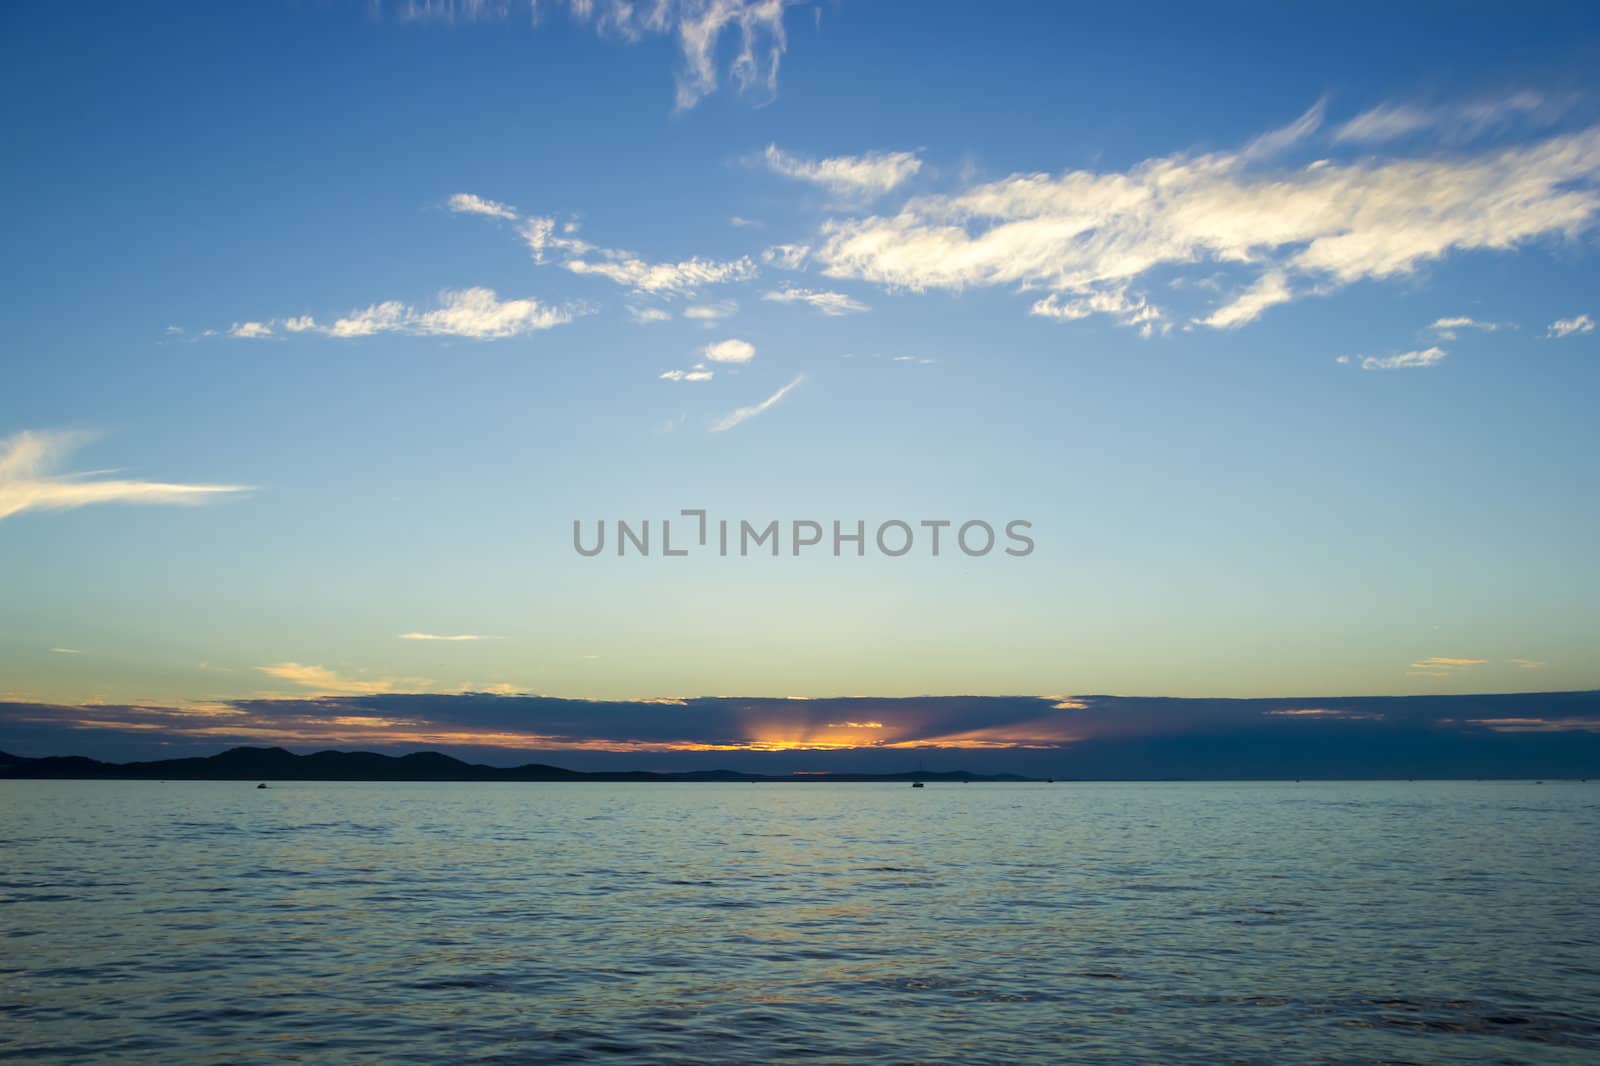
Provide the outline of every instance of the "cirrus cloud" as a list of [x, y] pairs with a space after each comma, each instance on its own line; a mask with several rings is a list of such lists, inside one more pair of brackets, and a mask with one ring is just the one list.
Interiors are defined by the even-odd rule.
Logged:
[[[741, 93], [761, 87], [770, 95], [776, 95], [780, 61], [788, 48], [783, 13], [796, 0], [652, 0], [648, 5], [626, 0], [568, 0], [566, 6], [573, 21], [593, 27], [600, 36], [634, 44], [649, 36], [675, 37], [681, 58], [676, 77], [675, 108], [686, 111], [719, 87], [718, 55], [725, 37], [735, 37], [736, 47], [726, 69]], [[505, 0], [396, 0], [392, 3], [374, 0], [373, 9], [381, 14], [387, 6], [399, 21], [446, 24], [507, 21], [513, 6]], [[530, 6], [536, 25], [545, 5], [536, 2]]]
[[884, 194], [901, 185], [919, 172], [923, 164], [914, 152], [871, 152], [858, 156], [842, 156], [814, 159], [789, 153], [770, 144], [761, 157], [767, 168], [780, 176], [817, 185], [839, 195], [868, 197]]
[[723, 432], [763, 413], [778, 403], [804, 380], [804, 375], [799, 375], [764, 400], [756, 404], [739, 408], [713, 423], [710, 429], [714, 432]]
[[859, 313], [869, 310], [867, 305], [843, 293], [786, 286], [780, 289], [766, 292], [761, 299], [765, 301], [783, 303], [803, 303], [830, 317], [836, 317], [851, 313]]
[[1551, 323], [1547, 330], [1547, 337], [1563, 338], [1577, 334], [1592, 332], [1595, 328], [1595, 322], [1589, 314], [1585, 313], [1569, 319], [1559, 320]]
[[0, 442], [0, 520], [28, 510], [66, 510], [99, 503], [197, 504], [226, 495], [247, 491], [248, 486], [217, 484], [189, 484], [105, 478], [102, 472], [72, 474], [55, 472], [69, 454], [84, 443], [84, 435], [58, 432], [22, 431]]
[[828, 219], [814, 257], [827, 275], [914, 291], [998, 286], [1050, 292], [1034, 312], [1066, 319], [1094, 309], [1084, 301], [1108, 298], [1117, 317], [1118, 294], [1154, 272], [1223, 267], [1249, 276], [1240, 294], [1196, 319], [1211, 328], [1235, 328], [1300, 295], [1329, 292], [1356, 282], [1408, 277], [1424, 264], [1466, 251], [1515, 249], [1541, 238], [1571, 237], [1593, 225], [1600, 212], [1600, 126], [1511, 148], [1410, 158], [1327, 160], [1286, 168], [1258, 141], [1242, 151], [1156, 157], [1123, 171], [1012, 174], [956, 193], [913, 197], [888, 214]]
[[479, 340], [501, 339], [549, 329], [570, 322], [588, 311], [584, 305], [550, 306], [533, 299], [500, 300], [496, 292], [485, 287], [440, 292], [437, 308], [421, 310], [399, 301], [388, 301], [370, 306], [337, 319], [321, 331], [333, 338], [352, 338], [384, 333], [398, 333], [422, 336], [451, 336]]

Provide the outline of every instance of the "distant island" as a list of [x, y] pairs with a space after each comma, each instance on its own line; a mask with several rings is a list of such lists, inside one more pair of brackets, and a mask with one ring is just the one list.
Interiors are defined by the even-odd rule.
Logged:
[[1022, 782], [1043, 780], [1014, 774], [983, 775], [962, 771], [935, 772], [915, 771], [887, 774], [857, 773], [816, 773], [769, 775], [723, 770], [680, 772], [583, 772], [537, 763], [505, 768], [465, 762], [437, 752], [418, 752], [402, 756], [328, 750], [300, 756], [279, 747], [237, 747], [212, 756], [114, 764], [79, 756], [24, 757], [0, 752], [0, 779], [196, 780], [458, 782], [968, 782]]

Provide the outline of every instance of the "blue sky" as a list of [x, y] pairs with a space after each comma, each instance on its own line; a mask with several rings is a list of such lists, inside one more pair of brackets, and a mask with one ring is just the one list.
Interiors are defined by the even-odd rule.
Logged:
[[[0, 696], [27, 704], [213, 706], [227, 700], [477, 690], [581, 698], [1109, 693], [1225, 697], [1556, 691], [1598, 688], [1595, 429], [1600, 21], [1585, 5], [1540, 5], [1509, 15], [1351, 4], [1322, 14], [1255, 5], [1086, 11], [1034, 6], [669, 2], [629, 15], [602, 0], [589, 12], [483, 4], [13, 5], [1, 16], [8, 147], [5, 387], [0, 397]], [[572, 521], [661, 520], [693, 507], [733, 521], [1030, 521], [1032, 555], [721, 558], [580, 558], [571, 548]]]

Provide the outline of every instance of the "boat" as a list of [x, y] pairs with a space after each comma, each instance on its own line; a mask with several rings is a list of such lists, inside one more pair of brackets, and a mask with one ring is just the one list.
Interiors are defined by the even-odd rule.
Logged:
[[911, 784], [913, 788], [921, 788], [925, 787], [923, 782], [919, 781], [915, 781]]
[[257, 789], [268, 789], [269, 787], [266, 783], [261, 783], [256, 786]]

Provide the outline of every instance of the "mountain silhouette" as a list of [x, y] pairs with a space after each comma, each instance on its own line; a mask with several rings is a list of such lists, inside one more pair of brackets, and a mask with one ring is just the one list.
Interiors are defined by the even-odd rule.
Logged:
[[507, 768], [468, 763], [438, 752], [424, 751], [396, 757], [373, 752], [326, 750], [300, 756], [280, 747], [236, 747], [211, 756], [112, 764], [79, 756], [22, 757], [0, 751], [0, 778], [29, 779], [338, 781], [705, 782], [768, 782], [791, 781], [900, 782], [915, 780], [934, 782], [985, 782], [1038, 780], [1013, 774], [983, 775], [962, 771], [940, 772], [915, 771], [889, 774], [825, 773], [798, 775], [768, 775], [722, 770], [678, 772], [627, 771], [623, 772], [581, 772], [536, 762]]

